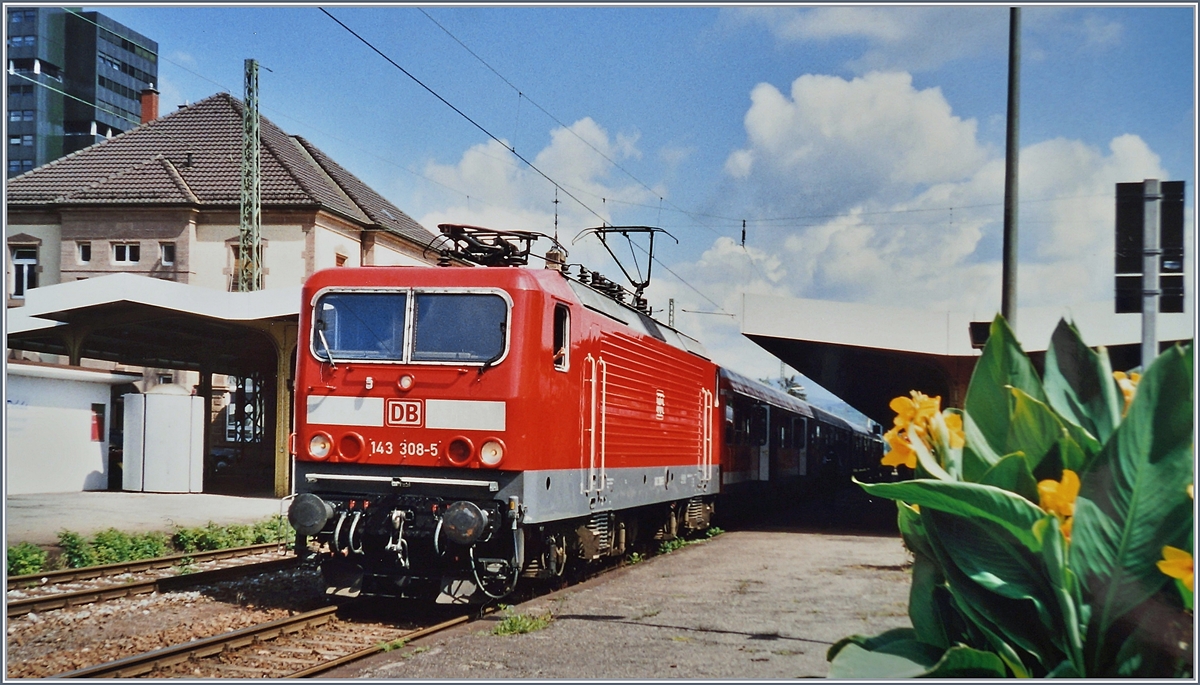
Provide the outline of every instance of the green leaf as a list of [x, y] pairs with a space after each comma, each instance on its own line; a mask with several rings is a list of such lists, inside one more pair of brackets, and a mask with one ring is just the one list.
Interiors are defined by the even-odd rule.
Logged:
[[1024, 453], [1029, 463], [1030, 470], [1036, 472], [1042, 460], [1067, 434], [1062, 423], [1046, 404], [1039, 401], [1020, 389], [1010, 387], [1011, 399], [1008, 429], [1002, 444], [992, 446], [1001, 448], [1005, 454], [1020, 451]]
[[1163, 545], [1181, 546], [1187, 544], [1192, 532], [1192, 503], [1183, 488], [1191, 481], [1194, 464], [1193, 427], [1193, 370], [1190, 344], [1186, 349], [1175, 347], [1160, 355], [1142, 378], [1126, 417], [1083, 476], [1075, 513], [1069, 564], [1079, 575], [1093, 608], [1087, 638], [1089, 675], [1094, 675], [1103, 658], [1101, 639], [1125, 614], [1149, 599], [1170, 580], [1156, 568]]
[[916, 640], [913, 629], [893, 629], [873, 638], [854, 636], [841, 640], [830, 648], [826, 658], [831, 662], [829, 677], [852, 679], [887, 679], [913, 677], [923, 674], [941, 658], [943, 650]]
[[910, 654], [893, 654], [885, 652], [875, 652], [864, 649], [856, 644], [848, 644], [831, 662], [828, 678], [863, 680], [885, 680], [916, 677], [927, 671], [930, 664], [924, 653]]
[[1048, 678], [1082, 678], [1081, 674], [1076, 669], [1074, 665], [1068, 660], [1064, 660], [1047, 675]]
[[998, 524], [1033, 552], [1040, 550], [1041, 543], [1032, 532], [1033, 525], [1045, 515], [1042, 510], [1021, 496], [994, 486], [971, 483], [941, 481], [930, 479], [916, 480], [892, 483], [860, 484], [866, 491], [873, 495], [906, 502], [956, 515], [990, 521]]
[[[1001, 455], [1016, 451], [1005, 447], [1009, 435], [1010, 395], [1008, 387], [1017, 388], [1038, 401], [1045, 401], [1045, 395], [1042, 385], [1031, 362], [1022, 350], [1004, 319], [998, 315], [992, 323], [990, 336], [972, 374], [964, 405], [965, 412], [975, 425], [970, 429], [989, 446], [992, 453]], [[986, 458], [984, 445], [974, 445], [975, 454]], [[972, 434], [967, 435], [968, 445], [972, 445]]]
[[964, 646], [956, 646], [947, 650], [939, 661], [930, 669], [917, 677], [942, 678], [1006, 678], [1007, 672], [1002, 661], [996, 654]]
[[909, 616], [918, 637], [921, 641], [944, 649], [950, 647], [950, 640], [947, 634], [946, 618], [941, 613], [936, 591], [945, 583], [945, 579], [936, 563], [933, 559], [924, 555], [915, 555], [912, 571], [912, 581], [909, 597]]
[[1028, 604], [1023, 607], [1000, 601], [987, 601], [994, 610], [990, 616], [1005, 634], [1031, 644], [1053, 642], [1056, 635], [1061, 632], [1062, 622], [1057, 612], [1057, 600], [1040, 553], [1031, 551], [994, 524], [930, 511], [931, 524], [936, 523], [937, 539], [948, 558], [960, 572], [980, 587], [1003, 598]]
[[1030, 470], [1028, 460], [1021, 454], [1012, 454], [1003, 458], [994, 466], [984, 473], [978, 482], [983, 485], [992, 485], [1019, 495], [1036, 505], [1040, 500], [1037, 490], [1037, 484]]
[[1050, 406], [1063, 418], [1087, 431], [1099, 443], [1106, 442], [1120, 422], [1123, 405], [1123, 397], [1113, 376], [1107, 353], [1102, 347], [1098, 353], [1086, 346], [1073, 324], [1060, 320], [1052, 336], [1045, 360], [1044, 389]]
[[977, 424], [969, 413], [963, 411], [963, 422], [966, 445], [963, 450], [963, 480], [971, 482], [978, 482], [984, 473], [1000, 461], [1001, 455], [993, 450]]
[[1084, 673], [1083, 636], [1084, 625], [1080, 615], [1080, 598], [1077, 584], [1066, 564], [1066, 553], [1064, 539], [1057, 520], [1054, 516], [1049, 516], [1044, 520], [1045, 528], [1042, 536], [1043, 542], [1042, 555], [1049, 582], [1057, 607], [1056, 644], [1063, 653], [1067, 654], [1074, 672]]
[[930, 540], [945, 575], [955, 608], [968, 623], [971, 632], [982, 637], [967, 644], [986, 646], [997, 653], [1007, 666], [1019, 677], [1028, 677], [1049, 669], [1043, 663], [1051, 660], [1056, 664], [1061, 658], [1040, 619], [1038, 607], [1031, 600], [1006, 597], [985, 587], [971, 578], [960, 568], [943, 543], [958, 534], [954, 524], [968, 520], [929, 512], [927, 524], [930, 534]]

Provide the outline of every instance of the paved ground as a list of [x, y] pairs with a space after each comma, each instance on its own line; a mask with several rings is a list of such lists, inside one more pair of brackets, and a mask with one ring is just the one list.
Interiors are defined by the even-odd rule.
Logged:
[[23, 495], [7, 495], [5, 502], [5, 533], [8, 545], [24, 542], [36, 544], [56, 544], [58, 531], [65, 529], [86, 535], [111, 527], [127, 532], [171, 531], [176, 525], [187, 527], [203, 525], [210, 521], [218, 524], [253, 523], [280, 513], [280, 500], [272, 498], [256, 498], [201, 494], [175, 494], [108, 492], [84, 492]]
[[824, 653], [834, 641], [853, 633], [873, 634], [895, 627], [908, 626], [907, 598], [910, 582], [909, 557], [896, 534], [798, 532], [794, 530], [733, 531], [508, 610], [512, 613], [554, 616], [545, 629], [526, 634], [498, 636], [490, 632], [503, 617], [502, 613], [332, 672], [332, 678], [439, 679], [555, 678], [620, 679], [634, 678], [747, 679], [823, 677], [829, 672]]

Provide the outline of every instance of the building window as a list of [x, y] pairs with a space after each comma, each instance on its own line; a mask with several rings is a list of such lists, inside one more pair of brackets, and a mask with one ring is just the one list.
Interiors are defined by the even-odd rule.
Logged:
[[173, 374], [157, 374], [157, 380], [158, 384], [174, 384], [174, 379]]
[[37, 17], [36, 10], [14, 10], [9, 12], [9, 21], [14, 23], [23, 22], [35, 22]]
[[10, 85], [8, 91], [10, 96], [31, 95], [33, 92], [33, 84], [13, 84], [15, 85]]
[[24, 160], [10, 159], [8, 167], [9, 172], [20, 172], [33, 170], [33, 160], [28, 159]]
[[38, 258], [38, 251], [36, 247], [14, 247], [12, 251], [13, 273], [12, 297], [17, 298], [23, 298], [26, 291], [37, 287]]
[[8, 39], [8, 45], [11, 47], [15, 47], [36, 46], [36, 35], [29, 35], [27, 36], [13, 36]]
[[9, 122], [34, 121], [35, 114], [34, 110], [18, 110], [14, 109], [9, 111]]
[[9, 145], [21, 145], [21, 135], [16, 135], [14, 136], [9, 136]]
[[175, 243], [162, 243], [160, 246], [160, 260], [163, 265], [173, 265], [175, 262]]
[[88, 264], [91, 260], [91, 246], [89, 242], [81, 242], [77, 244], [77, 262], [80, 264]]
[[136, 243], [117, 243], [113, 245], [113, 263], [118, 264], [130, 264], [140, 262], [140, 245]]

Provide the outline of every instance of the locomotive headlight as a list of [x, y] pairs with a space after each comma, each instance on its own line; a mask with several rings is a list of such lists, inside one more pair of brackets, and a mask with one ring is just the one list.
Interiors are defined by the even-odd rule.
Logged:
[[442, 516], [443, 528], [451, 541], [461, 545], [471, 545], [482, 537], [487, 527], [488, 521], [487, 512], [474, 503], [467, 501], [457, 501], [446, 507]]
[[487, 466], [497, 466], [503, 458], [504, 454], [504, 445], [498, 440], [492, 439], [484, 442], [480, 449], [480, 461]]
[[309, 450], [312, 457], [319, 459], [323, 459], [328, 457], [332, 448], [332, 441], [330, 437], [323, 433], [317, 433], [310, 439]]

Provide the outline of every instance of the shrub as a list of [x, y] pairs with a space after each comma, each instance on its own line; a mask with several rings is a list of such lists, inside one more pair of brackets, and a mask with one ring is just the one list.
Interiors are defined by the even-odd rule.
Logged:
[[875, 679], [909, 676], [954, 677], [1174, 677], [1191, 676], [1193, 575], [1193, 346], [1168, 349], [1141, 375], [1113, 374], [1106, 351], [1088, 349], [1073, 326], [1062, 320], [1053, 335], [1041, 379], [1002, 318], [998, 316], [970, 381], [963, 410], [940, 410], [940, 400], [915, 393], [892, 401], [896, 425], [884, 436], [890, 448], [883, 462], [915, 469], [915, 480], [861, 485], [868, 493], [897, 500], [900, 533], [914, 560], [908, 613], [914, 627], [842, 639], [828, 650], [831, 676]]
[[79, 534], [64, 530], [58, 533], [58, 543], [63, 552], [61, 558], [68, 568], [80, 568], [97, 564], [95, 552], [88, 540]]
[[14, 576], [31, 574], [41, 572], [46, 566], [48, 558], [48, 553], [37, 546], [27, 542], [23, 542], [7, 548], [7, 576]]

